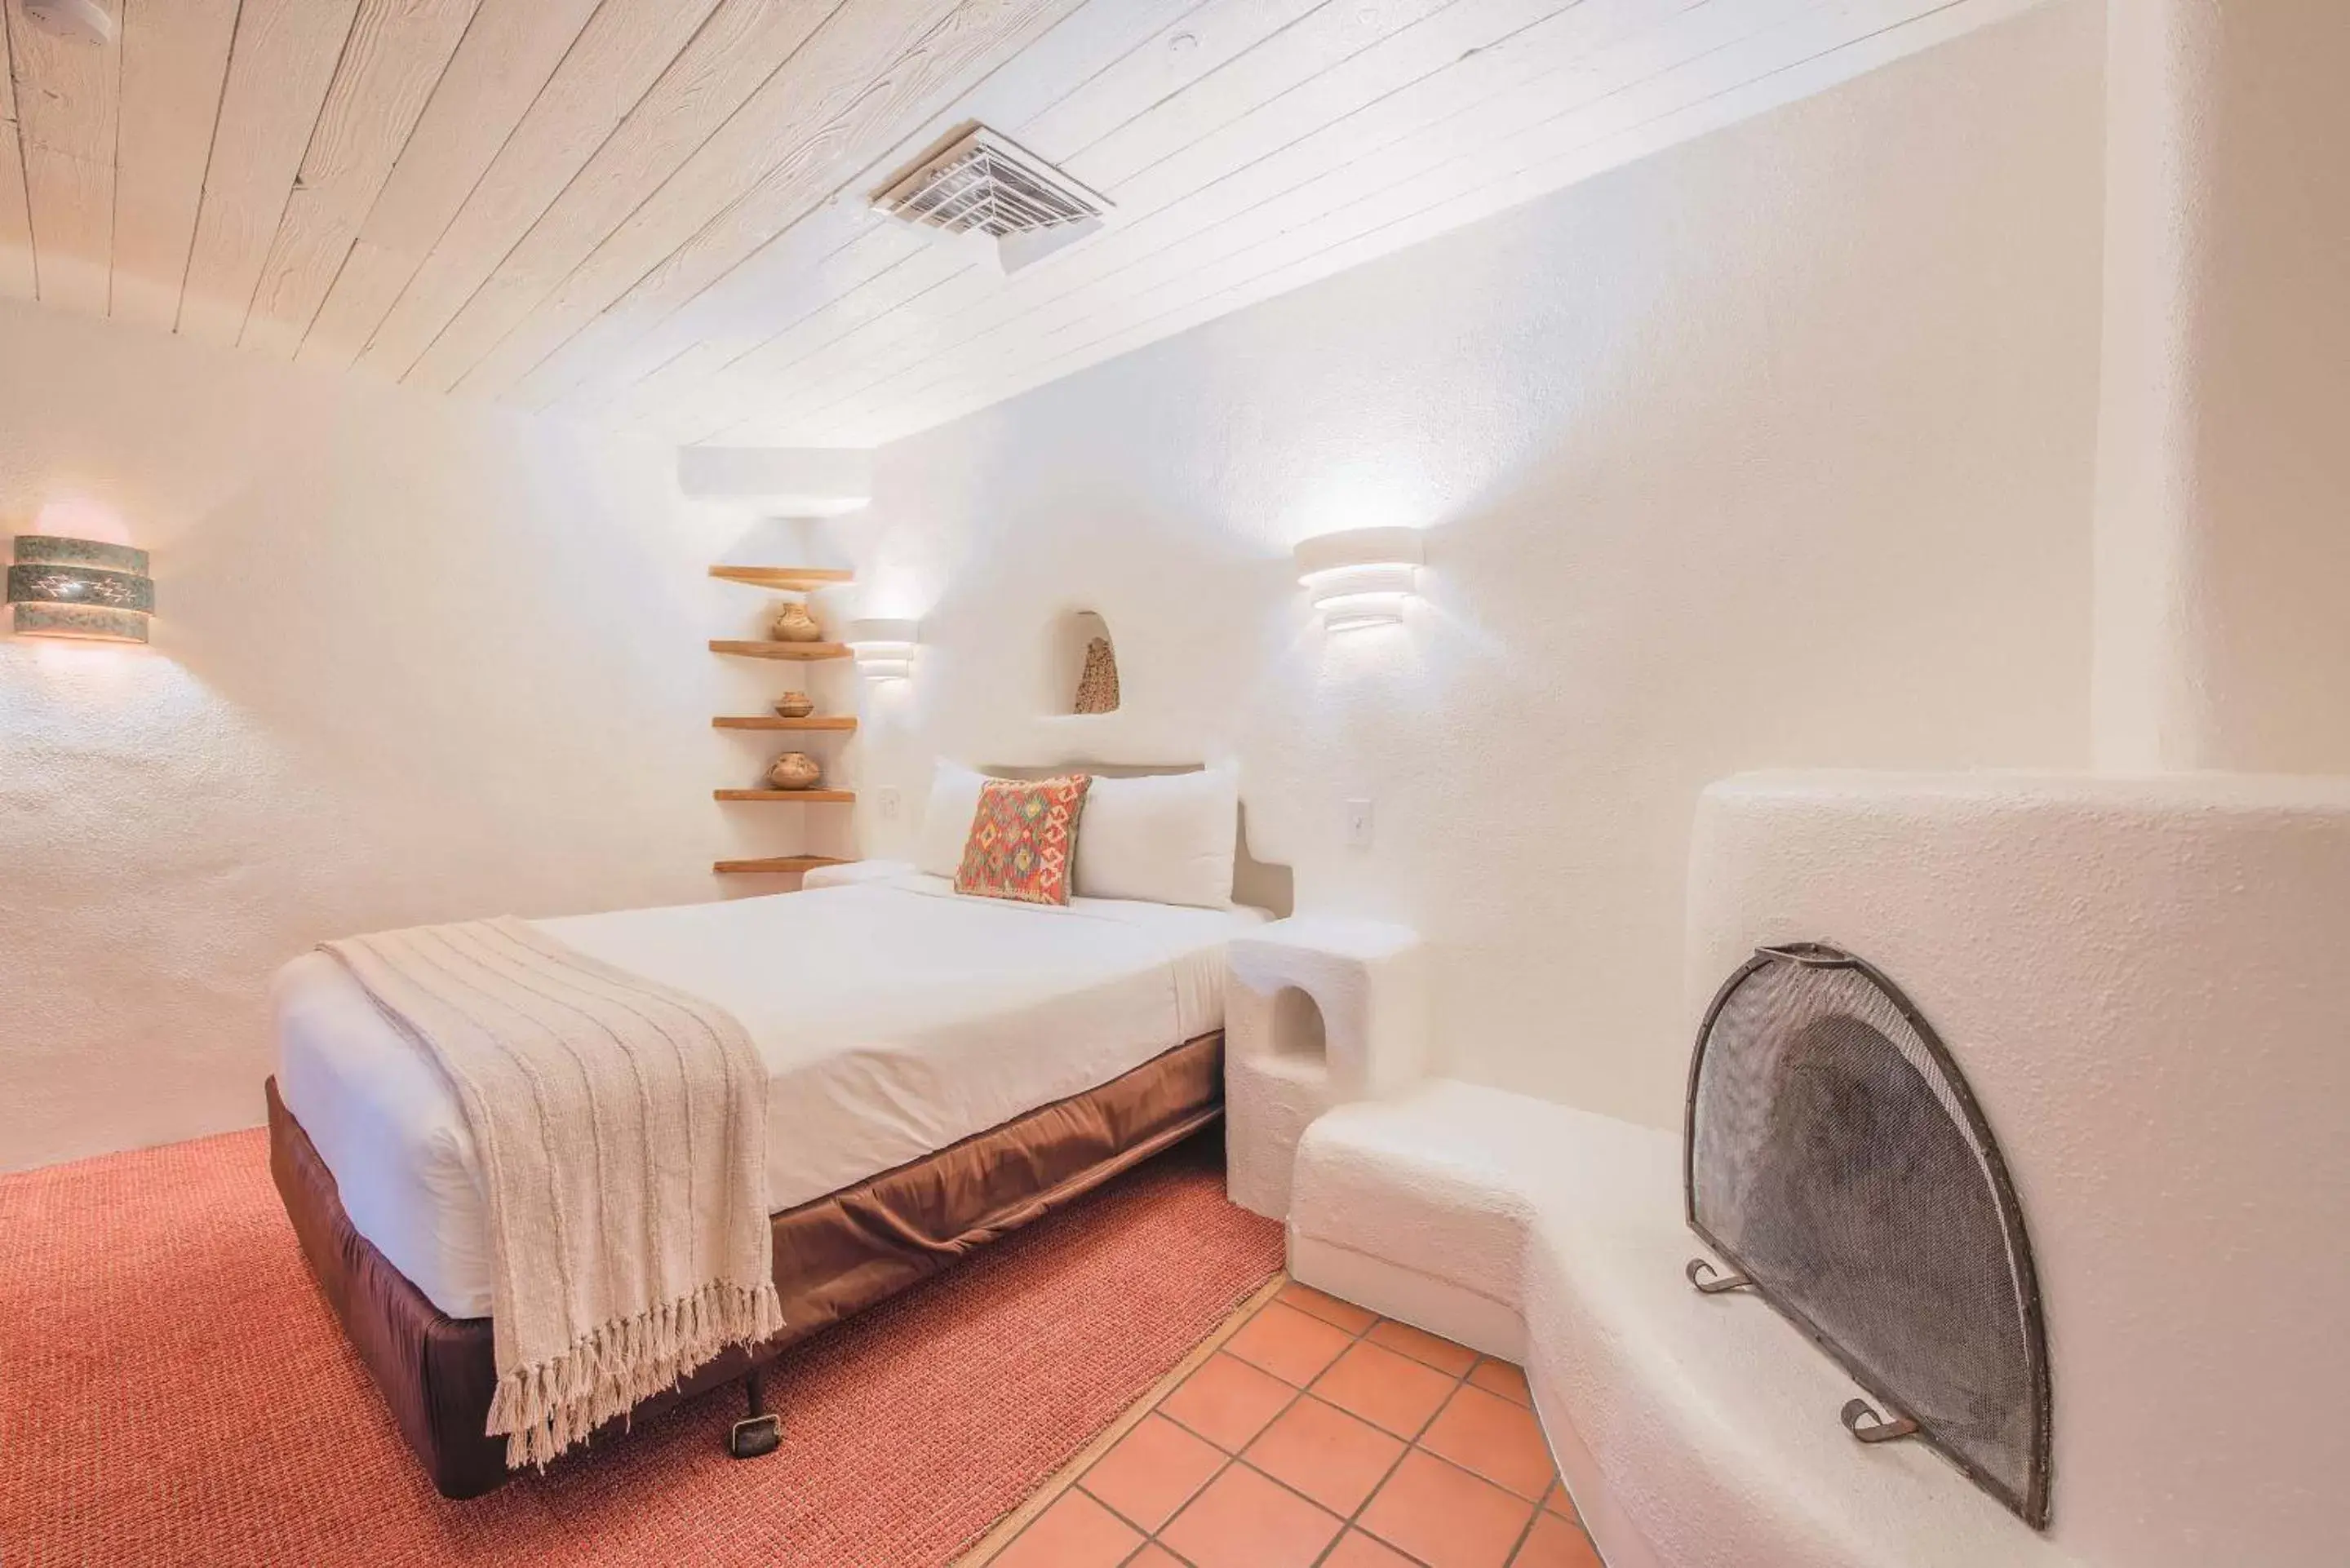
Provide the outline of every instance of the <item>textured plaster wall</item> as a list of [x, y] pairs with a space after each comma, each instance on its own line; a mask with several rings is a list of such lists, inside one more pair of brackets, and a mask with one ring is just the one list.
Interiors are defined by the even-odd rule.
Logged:
[[714, 594], [702, 571], [739, 525], [677, 504], [670, 455], [15, 305], [0, 306], [0, 534], [46, 529], [108, 535], [152, 550], [161, 608], [151, 649], [0, 638], [0, 1169], [256, 1123], [269, 1054], [263, 1001], [271, 971], [322, 938], [399, 924], [505, 913], [550, 914], [708, 897], [728, 831], [707, 793], [724, 765], [706, 722], [730, 678], [701, 646], [742, 605]]
[[2350, 445], [2341, 429], [2350, 400], [2350, 190], [2339, 152], [2350, 139], [2350, 107], [2340, 84], [2350, 57], [2350, 6], [2334, 0], [2134, 0], [2114, 6], [2110, 46], [2105, 376], [2096, 528], [2098, 636], [2095, 676], [2097, 753], [2104, 766], [2350, 772], [2350, 618], [2340, 613], [2341, 584], [2350, 576]]
[[[1448, 1071], [1663, 1126], [1675, 1125], [1689, 1041], [1679, 1005], [1683, 872], [1696, 794], [1709, 779], [1756, 765], [2076, 765], [2088, 755], [2090, 515], [2098, 339], [2102, 7], [2063, 0], [1804, 101], [1115, 361], [882, 452], [873, 512], [827, 526], [858, 560], [863, 613], [924, 618], [918, 678], [869, 696], [858, 828], [868, 853], [904, 852], [937, 754], [984, 763], [1239, 756], [1254, 851], [1295, 867], [1299, 909], [1398, 919], [1427, 936]], [[1326, 636], [1313, 622], [1288, 561], [1295, 539], [1336, 527], [1403, 524], [1428, 529], [1424, 598], [1403, 628]], [[1055, 618], [1074, 607], [1105, 614], [1117, 641], [1125, 705], [1116, 716], [1074, 720], [1050, 681]], [[1374, 846], [1344, 842], [1347, 799], [1374, 801]]]

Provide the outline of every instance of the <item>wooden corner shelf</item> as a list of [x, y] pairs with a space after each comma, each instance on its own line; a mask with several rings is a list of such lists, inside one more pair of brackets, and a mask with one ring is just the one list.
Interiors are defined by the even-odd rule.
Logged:
[[849, 569], [810, 567], [777, 567], [742, 566], [714, 566], [709, 568], [711, 577], [762, 587], [795, 591], [808, 591], [822, 587], [852, 582], [855, 575]]
[[817, 788], [789, 790], [768, 788], [748, 789], [721, 789], [713, 791], [713, 799], [722, 802], [751, 802], [850, 804], [856, 800], [854, 791]]
[[708, 646], [712, 652], [745, 657], [799, 661], [834, 660], [850, 658], [850, 649], [844, 644], [834, 642], [791, 642], [770, 639], [754, 640], [711, 639]]
[[715, 716], [712, 722], [713, 728], [754, 731], [855, 732], [859, 722], [853, 716], [839, 715], [828, 716], [813, 715], [797, 718], [787, 718], [777, 715]]
[[787, 856], [771, 857], [720, 860], [714, 863], [712, 868], [714, 874], [801, 874], [820, 867], [851, 863], [846, 859], [818, 856]]

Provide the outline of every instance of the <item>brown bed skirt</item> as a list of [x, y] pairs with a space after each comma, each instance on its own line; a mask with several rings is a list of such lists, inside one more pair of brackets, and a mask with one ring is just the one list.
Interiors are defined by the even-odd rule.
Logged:
[[[787, 1328], [755, 1349], [733, 1350], [634, 1412], [647, 1415], [728, 1381], [806, 1337], [929, 1276], [961, 1256], [1028, 1223], [1213, 1121], [1222, 1108], [1222, 1031], [1190, 1040], [1097, 1089], [1052, 1104], [931, 1156], [772, 1218], [773, 1268]], [[509, 1480], [503, 1440], [484, 1433], [495, 1378], [491, 1320], [448, 1318], [350, 1224], [330, 1171], [278, 1096], [274, 1078], [265, 1083], [273, 1175], [311, 1269], [407, 1439], [440, 1492], [453, 1499], [482, 1495]], [[592, 1440], [607, 1440], [622, 1423], [613, 1422]]]

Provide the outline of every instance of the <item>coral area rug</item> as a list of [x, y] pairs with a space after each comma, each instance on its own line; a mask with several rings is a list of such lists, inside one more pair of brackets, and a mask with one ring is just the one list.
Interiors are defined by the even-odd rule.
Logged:
[[421, 1473], [309, 1275], [269, 1180], [265, 1135], [256, 1130], [0, 1178], [0, 1563], [9, 1568], [112, 1563], [234, 1565], [780, 1564], [798, 1568], [920, 1568], [947, 1562], [1107, 1427], [1281, 1265], [1280, 1229], [1226, 1202], [1214, 1133], [1171, 1150], [936, 1278], [801, 1345], [778, 1363], [767, 1386], [785, 1435], [778, 1455], [740, 1463], [723, 1456], [723, 1434], [741, 1412], [739, 1389], [722, 1389], [639, 1426], [628, 1438], [466, 1503], [442, 1500]]

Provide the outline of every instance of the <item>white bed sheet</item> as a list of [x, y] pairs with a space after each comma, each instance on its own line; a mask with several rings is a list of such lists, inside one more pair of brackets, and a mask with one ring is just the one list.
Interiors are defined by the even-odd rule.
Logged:
[[[770, 1072], [766, 1186], [770, 1211], [788, 1209], [937, 1150], [1039, 1106], [1098, 1085], [1222, 1022], [1222, 943], [1265, 915], [1090, 898], [1057, 909], [955, 895], [942, 878], [909, 874], [880, 881], [754, 898], [534, 922], [539, 929], [587, 954], [715, 1002], [742, 1022]], [[442, 1312], [461, 1319], [491, 1313], [485, 1208], [472, 1137], [453, 1089], [434, 1062], [394, 1030], [337, 961], [313, 952], [284, 967], [274, 984], [279, 1094], [333, 1174], [353, 1225]]]

